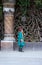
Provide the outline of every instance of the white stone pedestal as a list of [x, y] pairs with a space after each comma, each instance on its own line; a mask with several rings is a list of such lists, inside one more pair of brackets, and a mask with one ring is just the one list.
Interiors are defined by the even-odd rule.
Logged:
[[1, 41], [1, 50], [13, 50], [13, 42], [11, 41]]
[[13, 43], [17, 42], [15, 40], [15, 38], [7, 37], [5, 38], [3, 39], [5, 40], [1, 40], [1, 50], [8, 50], [6, 51], [10, 50], [13, 50]]

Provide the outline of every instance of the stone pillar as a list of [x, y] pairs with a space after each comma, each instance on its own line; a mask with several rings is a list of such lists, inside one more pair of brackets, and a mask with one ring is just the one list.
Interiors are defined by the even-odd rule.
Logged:
[[5, 12], [4, 17], [4, 40], [13, 41], [14, 39], [14, 15], [12, 14], [6, 14]]
[[4, 18], [4, 39], [1, 43], [1, 49], [9, 50], [13, 49], [13, 41], [15, 43], [14, 30], [14, 3], [4, 3], [3, 6]]

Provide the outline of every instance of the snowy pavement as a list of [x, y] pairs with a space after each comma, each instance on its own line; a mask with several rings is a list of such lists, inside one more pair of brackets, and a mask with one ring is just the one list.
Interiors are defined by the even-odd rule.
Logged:
[[0, 65], [42, 65], [42, 50], [40, 51], [41, 50], [36, 51], [38, 50], [33, 51], [35, 50], [30, 50], [22, 52], [20, 52], [16, 50], [14, 51], [0, 51]]

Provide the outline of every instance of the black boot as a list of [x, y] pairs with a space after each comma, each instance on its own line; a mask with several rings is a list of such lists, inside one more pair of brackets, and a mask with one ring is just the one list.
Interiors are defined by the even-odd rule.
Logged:
[[22, 48], [20, 48], [21, 53], [22, 52]]
[[19, 47], [19, 51], [22, 52], [22, 48]]
[[23, 49], [24, 48], [21, 48], [21, 52], [24, 52]]
[[19, 51], [22, 52], [23, 52], [22, 48], [19, 47]]
[[21, 48], [19, 46], [19, 51], [21, 51]]

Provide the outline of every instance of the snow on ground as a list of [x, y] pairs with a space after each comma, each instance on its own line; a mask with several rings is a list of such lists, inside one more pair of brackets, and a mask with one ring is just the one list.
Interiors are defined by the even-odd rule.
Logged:
[[36, 50], [37, 51], [33, 50], [30, 50], [22, 52], [20, 52], [16, 50], [14, 51], [0, 51], [0, 65], [42, 65], [42, 50], [40, 51], [39, 49], [38, 51]]

